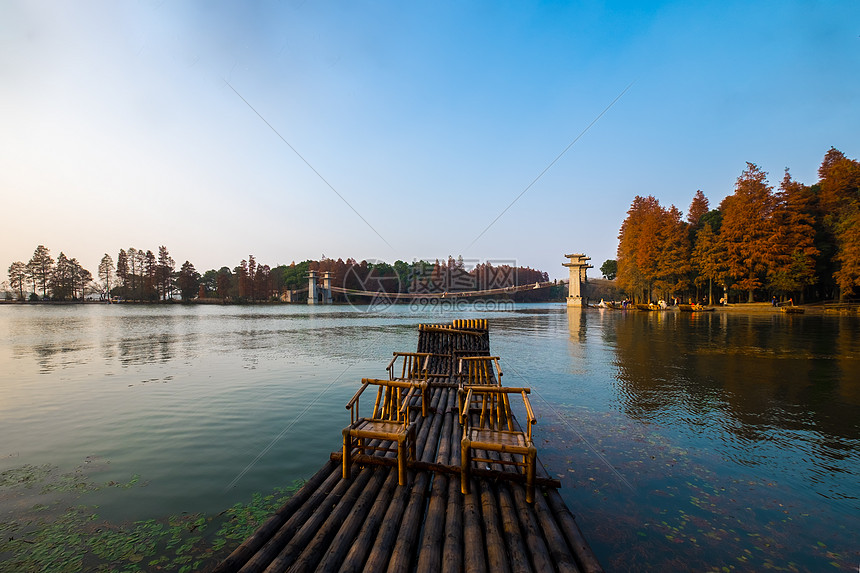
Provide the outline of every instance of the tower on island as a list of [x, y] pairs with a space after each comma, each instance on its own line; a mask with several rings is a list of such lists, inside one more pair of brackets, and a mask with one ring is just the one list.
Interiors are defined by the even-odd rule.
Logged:
[[574, 307], [587, 306], [587, 300], [584, 300], [582, 294], [582, 283], [587, 281], [586, 270], [594, 267], [588, 263], [591, 259], [583, 254], [568, 254], [564, 256], [570, 259], [570, 263], [563, 263], [563, 266], [568, 267], [570, 272], [569, 289], [569, 294], [567, 298], [567, 305]]

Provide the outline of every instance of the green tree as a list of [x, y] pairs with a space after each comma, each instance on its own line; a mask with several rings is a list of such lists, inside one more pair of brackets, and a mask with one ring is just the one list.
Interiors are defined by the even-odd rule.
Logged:
[[608, 259], [603, 263], [599, 269], [605, 279], [613, 280], [617, 277], [618, 268], [617, 261], [613, 259]]

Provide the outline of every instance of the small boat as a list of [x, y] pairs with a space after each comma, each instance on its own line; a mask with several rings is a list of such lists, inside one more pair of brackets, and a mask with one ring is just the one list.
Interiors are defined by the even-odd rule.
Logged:
[[781, 312], [788, 314], [804, 314], [805, 310], [804, 308], [795, 306], [786, 306], [781, 308]]
[[707, 307], [697, 304], [689, 305], [691, 304], [679, 304], [678, 307], [681, 312], [711, 312], [715, 310], [715, 307]]
[[634, 305], [636, 309], [644, 311], [654, 311], [669, 310], [669, 308], [664, 308], [658, 305], [653, 303], [649, 304], [638, 303]]

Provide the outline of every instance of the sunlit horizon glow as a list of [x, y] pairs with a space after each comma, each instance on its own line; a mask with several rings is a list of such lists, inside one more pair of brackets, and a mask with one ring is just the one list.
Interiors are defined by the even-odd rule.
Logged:
[[[815, 184], [820, 161], [832, 145], [852, 158], [860, 157], [860, 73], [860, 4], [799, 2], [613, 3], [337, 3], [292, 1], [281, 3], [117, 3], [7, 2], [0, 5], [0, 175], [3, 191], [0, 252], [1, 277], [13, 261], [28, 261], [39, 243], [77, 259], [95, 275], [104, 252], [115, 258], [119, 249], [167, 247], [178, 265], [189, 259], [199, 271], [236, 265], [250, 254], [269, 266], [323, 257], [395, 261], [463, 256], [468, 261], [501, 260], [541, 269], [554, 278], [566, 277], [564, 253], [585, 252], [596, 268], [615, 255], [618, 231], [634, 196], [650, 194], [685, 211], [699, 188], [716, 208], [750, 160], [762, 167], [775, 187], [787, 166], [801, 183]], [[632, 87], [496, 223], [490, 223], [632, 82]], [[226, 82], [266, 120], [261, 120]]]

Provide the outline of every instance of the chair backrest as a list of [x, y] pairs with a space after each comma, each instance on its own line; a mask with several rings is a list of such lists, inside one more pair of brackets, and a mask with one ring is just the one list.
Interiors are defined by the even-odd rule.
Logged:
[[360, 398], [363, 392], [373, 385], [377, 387], [373, 410], [370, 419], [375, 420], [400, 423], [406, 426], [409, 422], [409, 404], [414, 396], [422, 395], [421, 405], [422, 415], [426, 415], [426, 395], [427, 382], [411, 380], [387, 380], [363, 378], [361, 387], [347, 404], [346, 408], [351, 411], [351, 422], [355, 423], [360, 417]]
[[[431, 353], [421, 353], [395, 352], [392, 359], [387, 368], [389, 372], [389, 376], [390, 380], [427, 380], [429, 370], [428, 369]], [[396, 363], [400, 361], [399, 367]]]
[[[525, 433], [530, 442], [532, 431], [531, 426], [537, 422], [528, 397], [531, 388], [519, 388], [478, 385], [464, 386], [462, 391], [464, 398], [461, 405], [461, 424], [466, 427], [474, 427], [486, 429], [515, 431], [514, 418], [511, 410], [509, 395], [521, 395], [525, 407], [527, 420]], [[472, 414], [476, 411], [472, 407], [473, 403], [479, 404], [480, 411], [476, 421], [472, 419]]]
[[499, 356], [463, 356], [459, 358], [458, 373], [462, 384], [467, 385], [474, 385], [501, 386], [501, 379], [502, 373], [499, 363]]

